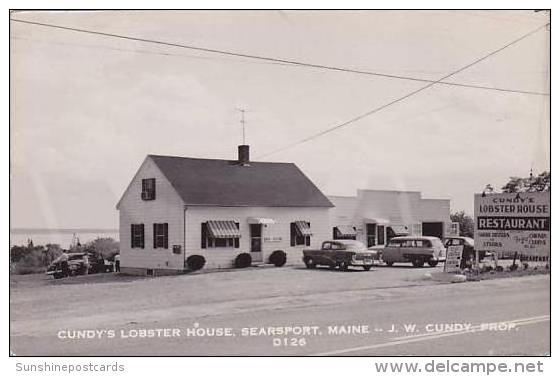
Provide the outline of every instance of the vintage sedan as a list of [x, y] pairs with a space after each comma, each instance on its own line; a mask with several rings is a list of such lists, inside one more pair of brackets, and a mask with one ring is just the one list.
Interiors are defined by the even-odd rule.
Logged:
[[[446, 238], [444, 244], [446, 249], [450, 246], [464, 246], [463, 251], [461, 263], [461, 269], [466, 268], [469, 260], [473, 260], [471, 262], [475, 260], [474, 239], [469, 237], [461, 236], [452, 236]], [[478, 251], [479, 261], [483, 261], [486, 256], [486, 251]]]
[[303, 261], [307, 268], [313, 269], [318, 265], [328, 266], [332, 269], [337, 268], [342, 271], [346, 271], [351, 266], [361, 267], [367, 271], [372, 268], [377, 252], [369, 251], [363, 243], [353, 240], [331, 240], [323, 242], [320, 250], [303, 250]]
[[52, 275], [54, 279], [59, 279], [65, 277], [97, 273], [102, 273], [111, 272], [113, 268], [112, 264], [103, 258], [102, 254], [95, 255], [85, 252], [80, 252], [76, 253], [68, 253], [68, 269], [67, 274], [63, 271], [61, 262], [59, 257], [56, 259], [48, 266], [46, 274], [48, 275]]
[[435, 267], [438, 263], [440, 259], [444, 258], [445, 254], [445, 248], [439, 238], [428, 236], [403, 236], [392, 238], [383, 250], [382, 259], [389, 267], [396, 263], [406, 263], [411, 262], [414, 267], [422, 267], [426, 262], [431, 267]]

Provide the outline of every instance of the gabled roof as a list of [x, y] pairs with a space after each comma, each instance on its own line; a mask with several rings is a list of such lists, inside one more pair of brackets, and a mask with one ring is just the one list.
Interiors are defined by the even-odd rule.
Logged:
[[333, 205], [322, 193], [303, 173], [294, 163], [251, 162], [244, 166], [235, 161], [211, 159], [203, 159], [167, 156], [149, 155], [177, 192], [186, 205], [223, 206], [291, 207], [333, 207]]

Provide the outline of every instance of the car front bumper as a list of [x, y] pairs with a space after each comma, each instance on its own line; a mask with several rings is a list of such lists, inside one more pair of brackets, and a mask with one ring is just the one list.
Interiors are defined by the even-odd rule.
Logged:
[[354, 266], [373, 266], [374, 264], [374, 260], [371, 258], [367, 258], [358, 260], [353, 259], [351, 262], [351, 265]]

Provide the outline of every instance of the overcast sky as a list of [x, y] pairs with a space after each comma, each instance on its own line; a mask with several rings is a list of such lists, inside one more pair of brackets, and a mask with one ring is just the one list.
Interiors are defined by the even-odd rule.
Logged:
[[[426, 83], [307, 68], [238, 58], [11, 22], [11, 226], [48, 228], [119, 227], [116, 203], [147, 153], [223, 159], [235, 158], [242, 136], [237, 107], [247, 108], [247, 143], [251, 145], [251, 157], [258, 157], [346, 121], [415, 90]], [[489, 183], [499, 188], [513, 175], [527, 176], [532, 165], [535, 172], [549, 169], [549, 97], [437, 85], [348, 126], [270, 156], [261, 160], [296, 163], [326, 195], [354, 195], [357, 188], [419, 190], [427, 198], [449, 198], [453, 209], [473, 213], [473, 196]], [[548, 22], [548, 14], [529, 11], [479, 11], [247, 12], [243, 11], [141, 12], [27, 12], [11, 14], [14, 18], [216, 49], [436, 80]], [[548, 30], [542, 30], [446, 81], [528, 91], [548, 92]]]

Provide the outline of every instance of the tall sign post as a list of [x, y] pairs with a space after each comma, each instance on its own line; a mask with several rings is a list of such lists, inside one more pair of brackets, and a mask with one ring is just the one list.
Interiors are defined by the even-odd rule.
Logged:
[[476, 194], [474, 200], [475, 229], [474, 230], [475, 250], [496, 252], [500, 253], [515, 252], [522, 255], [539, 256], [550, 256], [550, 192], [519, 192], [521, 193], [481, 194]]

